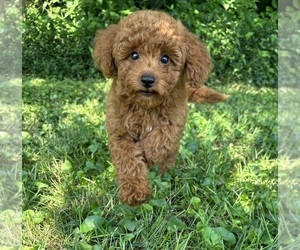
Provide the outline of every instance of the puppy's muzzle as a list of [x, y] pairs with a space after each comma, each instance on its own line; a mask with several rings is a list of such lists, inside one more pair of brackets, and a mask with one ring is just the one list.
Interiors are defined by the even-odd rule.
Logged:
[[154, 86], [156, 80], [154, 76], [153, 75], [145, 74], [146, 75], [142, 75], [141, 78], [141, 84], [144, 88], [149, 89]]

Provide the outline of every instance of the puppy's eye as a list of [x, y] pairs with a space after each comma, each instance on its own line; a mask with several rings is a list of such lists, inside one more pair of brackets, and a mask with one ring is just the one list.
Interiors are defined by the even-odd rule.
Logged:
[[130, 58], [133, 60], [138, 60], [139, 58], [139, 54], [135, 51], [130, 54]]
[[168, 55], [162, 55], [161, 59], [160, 59], [163, 64], [168, 64], [170, 60], [170, 59]]

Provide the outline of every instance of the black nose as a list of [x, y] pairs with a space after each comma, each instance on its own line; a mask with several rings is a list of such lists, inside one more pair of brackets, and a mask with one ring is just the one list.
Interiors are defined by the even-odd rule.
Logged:
[[146, 88], [150, 88], [153, 87], [154, 83], [155, 85], [155, 77], [151, 75], [142, 75], [141, 78], [141, 82], [142, 86]]

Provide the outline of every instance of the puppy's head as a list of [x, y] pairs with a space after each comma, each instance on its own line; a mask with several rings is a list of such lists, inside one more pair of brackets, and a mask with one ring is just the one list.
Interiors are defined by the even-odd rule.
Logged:
[[156, 11], [138, 11], [121, 20], [119, 24], [109, 26], [106, 30], [98, 32], [95, 38], [95, 47], [93, 55], [95, 63], [99, 67], [106, 77], [114, 77], [116, 80], [118, 95], [125, 97], [129, 100], [143, 106], [152, 107], [161, 103], [179, 88], [183, 91], [185, 82], [194, 86], [201, 86], [208, 77], [210, 71], [211, 65], [210, 57], [204, 45], [192, 34], [185, 29], [181, 22], [177, 21], [170, 16], [164, 13]]

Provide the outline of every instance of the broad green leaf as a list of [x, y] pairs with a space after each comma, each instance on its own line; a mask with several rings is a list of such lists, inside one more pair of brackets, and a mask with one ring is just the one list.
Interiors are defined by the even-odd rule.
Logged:
[[91, 144], [88, 148], [91, 153], [95, 153], [99, 148], [99, 145], [97, 144]]
[[22, 144], [24, 145], [29, 143], [31, 138], [31, 136], [28, 132], [24, 131], [22, 131]]
[[206, 177], [203, 182], [202, 184], [205, 186], [211, 186], [213, 184], [213, 180], [211, 178], [207, 177]]
[[200, 198], [194, 196], [193, 198], [192, 196], [191, 203], [192, 205], [196, 207], [198, 207], [198, 205], [199, 205], [201, 200], [200, 199]]
[[23, 219], [24, 220], [28, 222], [33, 222], [34, 224], [38, 224], [42, 222], [44, 220], [45, 216], [44, 212], [36, 212], [30, 209], [25, 211], [24, 211], [22, 215]]
[[38, 189], [48, 188], [48, 185], [44, 183], [37, 181], [34, 182], [34, 183]]
[[0, 217], [0, 221], [11, 220], [11, 217], [12, 219], [15, 215], [16, 214], [15, 211], [14, 211], [10, 209], [2, 211], [1, 210]]
[[172, 217], [168, 223], [168, 230], [172, 231], [175, 230], [180, 230], [185, 228], [186, 226], [186, 224], [181, 220], [175, 217]]
[[168, 204], [167, 203], [165, 199], [152, 199], [149, 201], [150, 205], [151, 205], [155, 207], [164, 207]]
[[132, 233], [128, 233], [130, 234], [126, 234], [124, 238], [125, 241], [130, 241], [136, 236]]
[[219, 234], [211, 227], [206, 227], [201, 230], [201, 232], [202, 236], [207, 244], [211, 246], [215, 246], [221, 243], [221, 240]]
[[236, 238], [234, 234], [225, 228], [223, 227], [216, 227], [218, 228], [214, 228], [214, 231], [218, 234], [221, 239], [231, 244], [232, 245], [234, 245], [236, 242]]
[[191, 141], [187, 143], [187, 147], [190, 152], [195, 153], [199, 148], [199, 143], [195, 141]]
[[100, 246], [102, 245], [97, 245], [99, 244], [93, 246], [93, 250], [102, 250], [104, 249]]
[[143, 209], [145, 209], [147, 211], [153, 211], [153, 206], [149, 205], [151, 204], [146, 203], [144, 204], [142, 204]]
[[10, 142], [11, 136], [10, 134], [4, 131], [0, 131], [0, 144], [5, 145], [3, 144], [8, 144]]
[[82, 250], [93, 250], [93, 246], [92, 246], [85, 242], [83, 242], [82, 244], [81, 242], [79, 249]]
[[132, 232], [133, 231], [136, 229], [136, 225], [135, 222], [129, 219], [125, 218], [126, 219], [122, 219], [120, 222], [120, 226], [121, 225], [127, 229], [128, 230]]
[[87, 161], [86, 164], [86, 168], [85, 166], [84, 170], [87, 171], [91, 169], [94, 169], [95, 167], [94, 168], [94, 163], [90, 161]]
[[33, 218], [33, 222], [36, 224], [38, 224], [42, 222], [43, 221], [45, 216], [43, 212], [36, 212]]
[[103, 219], [102, 217], [94, 215], [87, 217], [80, 226], [80, 232], [85, 233], [95, 230], [98, 226], [102, 223]]
[[65, 160], [65, 161], [62, 165], [62, 171], [65, 172], [70, 172], [72, 169], [72, 165], [70, 161], [69, 160]]
[[34, 217], [35, 213], [32, 209], [27, 209], [29, 210], [23, 211], [22, 216], [25, 221], [29, 221]]

